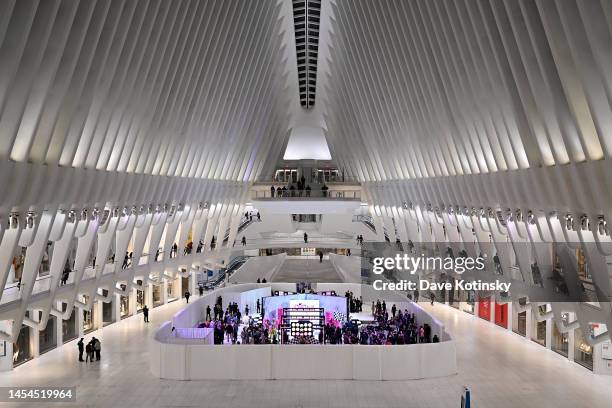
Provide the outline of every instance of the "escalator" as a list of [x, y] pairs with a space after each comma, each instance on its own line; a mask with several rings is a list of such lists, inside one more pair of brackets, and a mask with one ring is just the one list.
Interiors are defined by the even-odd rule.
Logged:
[[229, 277], [235, 272], [248, 260], [249, 256], [238, 256], [231, 261], [226, 267], [220, 270], [218, 275], [215, 280], [206, 282], [202, 281], [197, 283], [203, 285], [206, 290], [211, 290], [217, 287], [225, 281], [226, 277]]

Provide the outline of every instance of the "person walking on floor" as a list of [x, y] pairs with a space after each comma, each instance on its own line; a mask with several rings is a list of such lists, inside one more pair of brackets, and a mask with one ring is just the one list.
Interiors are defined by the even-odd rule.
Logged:
[[211, 310], [210, 305], [207, 305], [206, 310], [206, 320], [211, 320]]
[[144, 319], [144, 322], [147, 323], [149, 322], [149, 310], [147, 306], [145, 305], [142, 310]]
[[189, 303], [189, 299], [191, 295], [189, 291], [186, 291], [184, 295], [186, 299], [186, 303]]
[[308, 243], [308, 235], [305, 231], [303, 237], [304, 240], [304, 243]]
[[323, 252], [321, 251], [319, 251], [318, 256], [319, 254], [320, 263], [322, 263], [323, 257]]
[[247, 304], [245, 307], [245, 315], [248, 316], [249, 316], [249, 307]]
[[242, 246], [246, 246], [246, 238], [244, 235], [241, 240]]
[[83, 354], [85, 346], [84, 345], [84, 341], [83, 343], [84, 338], [82, 338], [77, 342], [79, 357], [79, 361], [81, 362], [85, 361], [83, 359]]

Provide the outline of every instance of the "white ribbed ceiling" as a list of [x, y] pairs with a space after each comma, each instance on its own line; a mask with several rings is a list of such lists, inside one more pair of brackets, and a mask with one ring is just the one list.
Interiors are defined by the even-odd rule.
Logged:
[[284, 143], [288, 129], [285, 52], [280, 3], [276, 1], [219, 0], [215, 1], [185, 0], [1, 0], [0, 8], [0, 158], [101, 170], [241, 181], [255, 179], [270, 156], [283, 154], [274, 146]]
[[[300, 122], [299, 98], [291, 0], [17, 0], [1, 0], [0, 5], [0, 159], [112, 171], [224, 180], [247, 181], [270, 177], [283, 152], [293, 125]], [[310, 116], [320, 116], [334, 161], [348, 173], [364, 181], [391, 180], [485, 173], [596, 160], [612, 156], [612, 3], [608, 0], [324, 0], [322, 4], [317, 83], [317, 108]]]
[[332, 16], [324, 111], [327, 127], [327, 136], [335, 161], [362, 180], [375, 181], [482, 173], [557, 165], [610, 158], [612, 153], [612, 2], [608, 0], [390, 0], [365, 1], [337, 0], [330, 5]]

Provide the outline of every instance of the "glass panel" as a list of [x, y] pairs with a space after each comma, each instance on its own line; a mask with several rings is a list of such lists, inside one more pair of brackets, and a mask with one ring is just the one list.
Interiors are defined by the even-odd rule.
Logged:
[[77, 310], [73, 310], [69, 319], [62, 321], [62, 336], [64, 343], [77, 338], [78, 334], [77, 330], [76, 323]]
[[47, 324], [44, 330], [39, 331], [39, 351], [41, 354], [54, 348], [57, 346], [56, 327], [56, 316], [49, 316]]
[[[579, 328], [574, 331], [575, 337], [574, 361], [578, 363], [591, 370], [593, 370], [593, 350], [592, 346], [587, 343], [585, 339], [584, 332]], [[590, 327], [589, 329], [591, 332], [592, 330]]]
[[[552, 334], [552, 342], [551, 346], [552, 350], [566, 357], [568, 356], [569, 346], [568, 333], [562, 333], [558, 330], [557, 326], [553, 321]], [[565, 324], [567, 324], [569, 320], [569, 313], [562, 313], [562, 319]]]
[[23, 324], [19, 334], [17, 340], [13, 345], [13, 362], [14, 366], [19, 365], [31, 359], [32, 355], [30, 348], [30, 331], [28, 327]]

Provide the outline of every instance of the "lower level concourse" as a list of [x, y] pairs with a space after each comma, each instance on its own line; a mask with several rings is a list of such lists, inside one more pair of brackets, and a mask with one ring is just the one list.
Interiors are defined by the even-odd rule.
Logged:
[[608, 407], [612, 396], [612, 376], [599, 376], [551, 351], [543, 352], [541, 346], [474, 316], [443, 304], [418, 303], [422, 308], [442, 322], [456, 343], [458, 374], [441, 378], [410, 381], [354, 381], [284, 380], [268, 381], [246, 380], [176, 381], [155, 379], [149, 368], [148, 340], [161, 324], [186, 305], [184, 299], [153, 309], [150, 313], [150, 323], [144, 323], [141, 315], [128, 318], [94, 333], [103, 343], [100, 362], [79, 363], [76, 341], [68, 343], [8, 372], [0, 373], [0, 386], [77, 386], [77, 406], [107, 407], [112, 406], [151, 407], [325, 407], [425, 407], [429, 408], [458, 406], [462, 388], [465, 384], [471, 388], [473, 407], [553, 407], [557, 408]]

